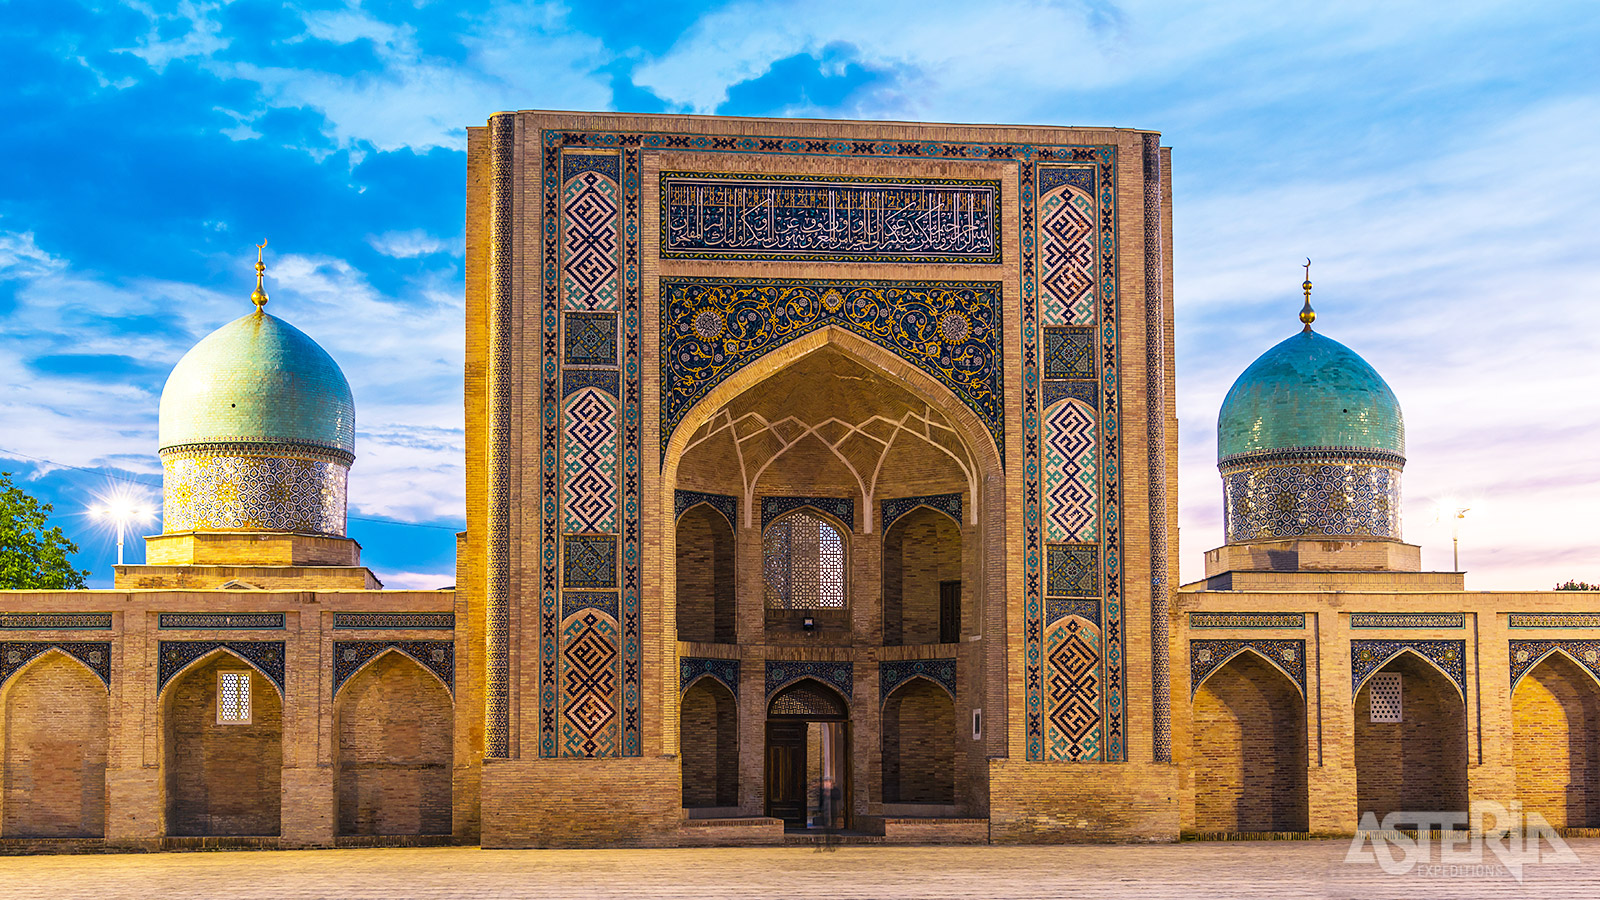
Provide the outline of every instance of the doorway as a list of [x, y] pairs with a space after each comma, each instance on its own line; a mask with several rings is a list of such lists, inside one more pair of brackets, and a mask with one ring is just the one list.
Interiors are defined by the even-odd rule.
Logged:
[[784, 820], [786, 829], [840, 830], [849, 826], [850, 791], [847, 707], [837, 693], [813, 680], [805, 679], [780, 692], [769, 705], [766, 739], [766, 815]]

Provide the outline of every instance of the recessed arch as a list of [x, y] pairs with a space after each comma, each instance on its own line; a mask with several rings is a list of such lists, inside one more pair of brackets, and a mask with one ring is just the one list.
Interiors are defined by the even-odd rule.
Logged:
[[53, 657], [61, 657], [86, 670], [109, 692], [111, 687], [103, 675], [84, 660], [77, 657], [58, 646], [49, 646], [26, 661], [20, 666], [6, 675], [0, 682], [0, 692], [5, 691], [15, 680], [41, 661]]
[[106, 771], [109, 752], [109, 694], [99, 672], [70, 654], [52, 646], [13, 671], [0, 692], [0, 712], [3, 716], [3, 754], [0, 758], [3, 787], [0, 797], [0, 836], [8, 838], [103, 837], [105, 826], [106, 804]]
[[738, 523], [728, 520], [724, 512], [711, 502], [706, 500], [701, 500], [686, 507], [675, 514], [675, 521], [681, 521], [684, 516], [703, 507], [711, 511], [716, 513], [718, 517], [727, 522], [730, 528], [736, 529]]
[[1410, 656], [1422, 664], [1430, 668], [1451, 685], [1460, 700], [1465, 703], [1464, 691], [1453, 675], [1436, 662], [1411, 647], [1403, 647], [1392, 652], [1357, 681], [1353, 689], [1353, 696], [1358, 695], [1374, 675], [1386, 668], [1403, 656]]
[[452, 831], [452, 785], [454, 700], [445, 682], [424, 663], [395, 646], [374, 655], [343, 682], [333, 704], [335, 757], [335, 792], [339, 835], [403, 835], [448, 834]]
[[730, 694], [736, 694], [734, 687], [714, 673], [710, 672], [703, 672], [691, 679], [688, 683], [681, 686], [679, 695], [687, 693], [693, 687], [706, 679], [710, 679], [715, 682], [724, 689], [728, 690]]
[[884, 696], [880, 703], [880, 707], [887, 703], [889, 698], [893, 693], [911, 682], [919, 680], [924, 681], [943, 691], [954, 702], [955, 694], [948, 686], [925, 674], [918, 673], [910, 676], [898, 684]]
[[847, 609], [850, 605], [852, 585], [850, 579], [850, 530], [840, 519], [807, 504], [776, 517], [762, 529], [763, 606], [769, 610]]
[[1591, 828], [1600, 826], [1600, 687], [1592, 671], [1562, 648], [1551, 648], [1524, 671], [1511, 689], [1511, 753], [1516, 785], [1516, 797], [1525, 811], [1542, 815], [1554, 828]]
[[[799, 675], [776, 686], [769, 694], [767, 706], [769, 716], [801, 715], [812, 718], [830, 717], [848, 718], [849, 700], [837, 688], [809, 675]], [[783, 712], [778, 709], [778, 702], [787, 698], [795, 699], [799, 705], [807, 707], [811, 712]]]
[[674, 524], [676, 621], [677, 639], [681, 641], [732, 644], [737, 640], [736, 604], [736, 532], [721, 510], [703, 501], [684, 511]]
[[1308, 828], [1308, 749], [1305, 700], [1297, 680], [1266, 655], [1253, 648], [1241, 648], [1205, 674], [1192, 691], [1190, 736], [1196, 831], [1209, 832], [1303, 831]]
[[1576, 657], [1565, 647], [1556, 645], [1547, 648], [1534, 659], [1527, 664], [1511, 683], [1510, 690], [1514, 694], [1523, 679], [1535, 669], [1553, 656], [1561, 656], [1571, 663], [1579, 671], [1589, 678], [1596, 688], [1600, 690], [1600, 676], [1589, 666]]
[[1191, 699], [1209, 679], [1242, 655], [1247, 654], [1256, 658], [1283, 676], [1299, 696], [1304, 699], [1303, 687], [1293, 673], [1284, 668], [1282, 664], [1255, 647], [1245, 646], [1239, 648], [1216, 664], [1191, 687]]
[[884, 803], [954, 804], [958, 751], [955, 699], [942, 685], [920, 675], [906, 680], [884, 698], [881, 720], [882, 789]]
[[[281, 830], [283, 751], [283, 700], [280, 689], [267, 674], [233, 651], [219, 645], [173, 673], [157, 699], [161, 712], [167, 834], [180, 836], [277, 836]], [[220, 673], [242, 669], [249, 672], [249, 722], [218, 721]]]
[[452, 707], [454, 703], [454, 690], [452, 685], [446, 681], [424, 661], [400, 646], [388, 646], [363, 662], [354, 670], [348, 673], [335, 689], [333, 699], [336, 702], [347, 687], [364, 671], [392, 653], [400, 656], [419, 667], [441, 687], [451, 699]]
[[[1436, 664], [1408, 647], [1405, 652], [1393, 653], [1361, 682], [1352, 704], [1357, 810], [1358, 816], [1373, 812], [1380, 820], [1393, 811], [1466, 811], [1468, 807], [1467, 773], [1468, 745], [1466, 707], [1458, 684]], [[1372, 675], [1380, 671], [1399, 675], [1398, 722], [1392, 717], [1392, 704], [1381, 704], [1374, 722]]]
[[961, 634], [960, 599], [963, 577], [964, 547], [960, 523], [946, 513], [922, 504], [897, 518], [883, 531], [881, 559], [882, 642], [889, 646], [959, 642]]
[[710, 673], [704, 673], [683, 691], [679, 707], [680, 727], [680, 753], [682, 776], [682, 805], [686, 808], [732, 807], [738, 805], [738, 756], [739, 738], [737, 700], [730, 687]]
[[220, 655], [225, 655], [260, 674], [277, 694], [280, 702], [284, 700], [283, 688], [278, 684], [274, 676], [259, 665], [243, 656], [228, 646], [218, 646], [202, 654], [171, 673], [161, 685], [158, 691], [158, 701], [164, 696], [170, 687], [197, 667], [209, 665]]

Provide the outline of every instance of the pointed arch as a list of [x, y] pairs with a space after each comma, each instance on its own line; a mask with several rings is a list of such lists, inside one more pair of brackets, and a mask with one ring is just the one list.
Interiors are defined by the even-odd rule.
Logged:
[[881, 751], [883, 798], [886, 803], [954, 804], [958, 762], [957, 724], [954, 698], [943, 685], [917, 674], [899, 685], [884, 699], [881, 717]]
[[907, 677], [886, 694], [880, 703], [880, 708], [897, 692], [907, 685], [919, 680], [932, 684], [946, 694], [954, 702], [956, 698], [950, 687], [925, 674], [918, 673]]
[[[60, 645], [53, 644], [46, 646], [24, 661], [16, 668], [6, 672], [0, 680], [0, 692], [4, 691], [20, 676], [43, 660], [55, 656], [60, 656], [85, 669], [95, 676], [109, 694], [110, 688], [108, 675], [109, 665], [106, 672], [99, 671], [90, 661], [81, 658]], [[104, 652], [109, 654], [110, 643], [103, 643]]]
[[184, 678], [196, 668], [209, 665], [220, 655], [226, 655], [261, 675], [275, 690], [281, 703], [285, 698], [283, 686], [278, 682], [279, 675], [271, 672], [255, 661], [251, 660], [232, 647], [225, 644], [219, 644], [192, 659], [184, 663], [180, 667], [165, 674], [158, 687], [158, 700], [163, 697], [171, 686]]
[[1205, 832], [1305, 831], [1308, 826], [1308, 728], [1305, 699], [1298, 681], [1261, 648], [1245, 646], [1236, 649], [1203, 674], [1191, 693], [1191, 758], [1195, 801], [1195, 829]]
[[727, 518], [727, 513], [710, 500], [700, 500], [687, 506], [683, 510], [675, 512], [675, 521], [681, 521], [684, 516], [703, 507], [717, 513], [719, 517], [728, 522], [730, 529], [737, 529], [737, 523]]
[[686, 808], [729, 807], [738, 805], [738, 759], [739, 736], [737, 702], [733, 689], [708, 671], [692, 681], [683, 692], [679, 708], [679, 735], [682, 782], [682, 805]]
[[101, 674], [84, 661], [57, 647], [50, 647], [31, 658], [10, 674], [0, 692], [0, 712], [3, 716], [3, 754], [0, 759], [3, 789], [0, 793], [0, 836], [11, 838], [103, 837], [106, 808], [106, 771], [109, 752], [109, 696]]
[[1213, 676], [1242, 656], [1247, 654], [1261, 661], [1277, 674], [1282, 675], [1294, 689], [1297, 695], [1304, 701], [1304, 688], [1292, 672], [1286, 669], [1280, 661], [1276, 660], [1256, 647], [1247, 645], [1238, 648], [1219, 661], [1215, 661], [1212, 665], [1191, 687], [1191, 700], [1196, 695], [1201, 687]]
[[363, 661], [354, 669], [347, 673], [334, 689], [333, 701], [337, 703], [342, 692], [366, 670], [391, 654], [397, 654], [420, 668], [449, 695], [454, 706], [454, 686], [448, 682], [427, 662], [419, 658], [408, 649], [397, 644], [390, 644]]
[[1047, 707], [1045, 713], [1046, 751], [1050, 760], [1078, 762], [1098, 761], [1103, 755], [1103, 672], [1101, 660], [1101, 631], [1097, 624], [1080, 615], [1072, 614], [1059, 619], [1049, 627], [1045, 641], [1045, 680]]
[[1589, 828], [1600, 826], [1600, 686], [1593, 671], [1563, 647], [1553, 647], [1530, 662], [1511, 688], [1511, 753], [1517, 797], [1526, 811], [1539, 813], [1555, 828]]
[[1455, 689], [1457, 697], [1465, 704], [1465, 696], [1463, 687], [1456, 679], [1455, 675], [1444, 668], [1436, 661], [1431, 659], [1410, 645], [1396, 649], [1385, 656], [1375, 665], [1356, 680], [1351, 697], [1357, 696], [1375, 674], [1387, 667], [1400, 658], [1408, 655], [1416, 659], [1439, 675]]
[[1563, 657], [1589, 678], [1596, 688], [1600, 690], [1600, 675], [1589, 665], [1574, 656], [1568, 648], [1556, 644], [1547, 648], [1532, 659], [1523, 664], [1521, 670], [1516, 672], [1509, 689], [1513, 696], [1524, 678], [1554, 655]]
[[[170, 674], [157, 698], [161, 712], [167, 834], [178, 836], [275, 836], [281, 833], [282, 774], [283, 766], [283, 689], [258, 664], [221, 643], [201, 653]], [[250, 670], [261, 677], [249, 677], [249, 722], [219, 722], [219, 672], [239, 668]]]
[[763, 586], [763, 607], [769, 610], [844, 609], [850, 607], [850, 530], [839, 518], [807, 504], [779, 515], [763, 528], [761, 553]]
[[[883, 531], [881, 561], [882, 636], [884, 645], [909, 645], [942, 643], [953, 637], [959, 641], [960, 620], [960, 590], [963, 577], [963, 539], [960, 523], [946, 512], [921, 504], [897, 518]], [[947, 604], [946, 591], [953, 592], [954, 604]]]
[[[769, 693], [767, 708], [769, 717], [796, 715], [804, 715], [809, 718], [824, 718], [828, 717], [849, 718], [849, 701], [837, 688], [809, 675], [800, 675], [782, 683]], [[797, 710], [803, 707], [806, 711], [786, 712], [780, 709], [780, 701], [784, 701], [786, 710], [792, 704]]]
[[[1407, 646], [1378, 660], [1370, 653], [1362, 660], [1379, 662], [1371, 672], [1362, 673], [1352, 706], [1357, 814], [1374, 813], [1380, 820], [1391, 812], [1406, 810], [1466, 811], [1468, 807], [1468, 747], [1467, 710], [1460, 687], [1447, 670], [1414, 647]], [[1380, 670], [1400, 675], [1399, 718], [1381, 714], [1374, 722], [1371, 676]]]
[[454, 700], [446, 684], [432, 668], [402, 648], [390, 646], [368, 659], [341, 684], [333, 702], [337, 828], [340, 835], [402, 835], [449, 834], [452, 829], [452, 779], [454, 720]]

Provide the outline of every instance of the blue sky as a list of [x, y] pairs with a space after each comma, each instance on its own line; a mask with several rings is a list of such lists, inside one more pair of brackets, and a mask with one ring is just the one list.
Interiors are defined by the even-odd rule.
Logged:
[[348, 373], [358, 401], [358, 459], [351, 476], [351, 533], [391, 588], [453, 584], [453, 531], [462, 526], [461, 332], [465, 129], [501, 109], [534, 108], [1116, 126], [1159, 129], [1173, 148], [1183, 576], [1199, 577], [1202, 551], [1221, 542], [1219, 481], [1214, 468], [1215, 411], [1232, 379], [1258, 354], [1295, 330], [1301, 259], [1312, 257], [1320, 330], [1363, 353], [1397, 390], [1409, 427], [1403, 528], [1430, 568], [1450, 568], [1450, 528], [1437, 507], [1472, 506], [1460, 530], [1471, 588], [1544, 589], [1567, 577], [1600, 582], [1600, 165], [1600, 11], [1591, 3], [1079, 3], [797, 2], [547, 4], [190, 2], [0, 2], [0, 51], [6, 60], [0, 122], [0, 463], [52, 503], [98, 586], [109, 585], [112, 541], [80, 512], [95, 493], [130, 480], [159, 486], [155, 408], [167, 371], [200, 336], [247, 311], [254, 242], [269, 237], [271, 309], [324, 344]]

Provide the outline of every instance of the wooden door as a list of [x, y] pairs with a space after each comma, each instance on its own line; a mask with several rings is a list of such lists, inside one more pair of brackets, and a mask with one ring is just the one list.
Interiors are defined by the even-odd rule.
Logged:
[[766, 815], [782, 819], [787, 827], [805, 827], [807, 803], [806, 766], [807, 721], [768, 721], [767, 726], [766, 788]]

